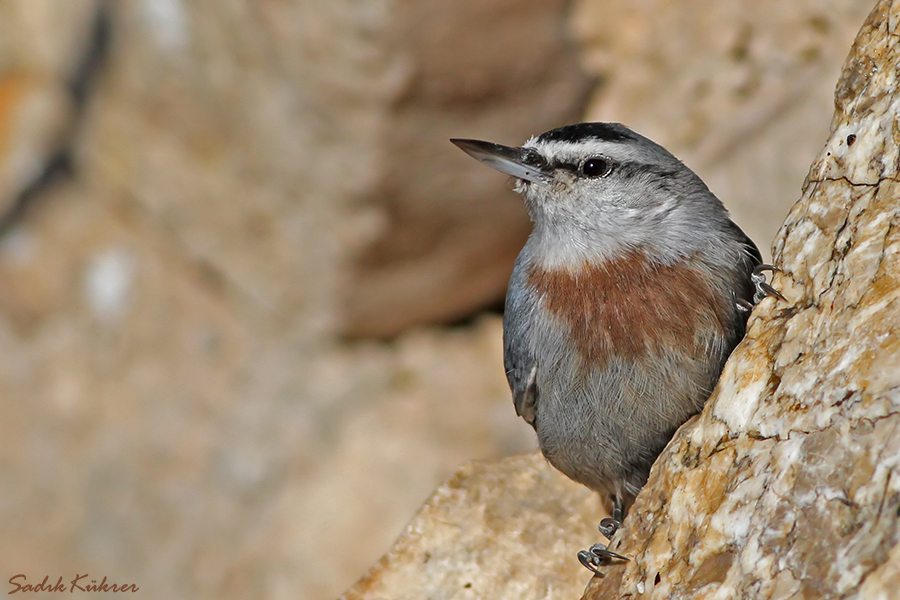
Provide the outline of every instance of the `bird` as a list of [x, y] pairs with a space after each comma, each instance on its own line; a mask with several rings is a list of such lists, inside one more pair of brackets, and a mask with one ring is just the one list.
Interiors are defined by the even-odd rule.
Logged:
[[[779, 293], [767, 283], [763, 272], [777, 268], [763, 264], [759, 250], [697, 174], [660, 145], [619, 123], [589, 122], [563, 126], [533, 137], [517, 148], [480, 140], [455, 138], [450, 141], [473, 158], [511, 177], [514, 190], [521, 195], [534, 226], [515, 262], [508, 287], [503, 316], [504, 363], [516, 413], [535, 429], [541, 451], [551, 465], [573, 480], [612, 499], [612, 517], [601, 521], [600, 532], [611, 541], [658, 457], [679, 426], [700, 411], [713, 390], [727, 358], [744, 335], [749, 310], [764, 297]], [[579, 561], [592, 571], [614, 559], [628, 559], [599, 543], [578, 554]]]

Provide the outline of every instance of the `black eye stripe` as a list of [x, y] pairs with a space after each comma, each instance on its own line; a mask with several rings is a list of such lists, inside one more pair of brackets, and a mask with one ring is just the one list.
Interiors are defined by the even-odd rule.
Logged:
[[531, 148], [526, 148], [523, 157], [523, 162], [527, 165], [540, 169], [547, 166], [547, 160], [537, 151]]
[[[678, 172], [661, 166], [635, 162], [625, 162], [623, 163], [615, 162], [605, 157], [612, 167], [621, 177], [630, 178], [637, 176], [653, 176], [663, 178], [675, 176]], [[551, 162], [552, 168], [559, 169], [563, 169], [571, 172], [576, 175], [584, 176], [581, 169], [581, 164], [565, 161], [557, 161]]]
[[[557, 161], [552, 164], [554, 168], [566, 170], [578, 175], [584, 176], [585, 174], [583, 170], [586, 163], [592, 159], [589, 159], [579, 164], [575, 163]], [[595, 159], [601, 159], [605, 161], [608, 166], [608, 170], [611, 170], [613, 164], [611, 160], [604, 157], [592, 157]]]
[[579, 167], [577, 164], [568, 162], [556, 162], [553, 167], [557, 168], [567, 170], [577, 174], [579, 173]]

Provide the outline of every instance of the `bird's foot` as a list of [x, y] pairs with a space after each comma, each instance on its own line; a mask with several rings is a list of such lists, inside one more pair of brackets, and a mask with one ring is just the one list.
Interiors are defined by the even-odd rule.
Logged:
[[598, 528], [601, 534], [609, 540], [611, 540], [622, 524], [620, 520], [615, 518], [607, 517], [600, 521]]
[[[583, 566], [598, 575], [603, 576], [598, 567], [607, 565], [616, 560], [626, 561], [631, 559], [625, 556], [609, 550], [607, 546], [602, 544], [594, 544], [587, 550], [583, 550], [578, 553], [578, 558]], [[602, 519], [598, 527], [600, 533], [610, 541], [622, 525], [624, 513], [621, 503], [614, 497], [613, 516]]]
[[755, 306], [765, 298], [769, 296], [773, 296], [781, 300], [787, 301], [782, 294], [768, 283], [764, 274], [766, 271], [779, 272], [782, 270], [772, 265], [764, 264], [759, 264], [751, 273], [751, 281], [755, 287], [755, 292], [751, 302], [744, 299], [738, 299], [737, 302], [738, 307], [741, 311], [749, 313]]
[[781, 272], [781, 269], [769, 264], [760, 264], [751, 272], [751, 280], [755, 287], [755, 293], [753, 297], [753, 305], [757, 304], [766, 297], [773, 296], [781, 300], [785, 301], [784, 296], [769, 284], [768, 284], [764, 273], [767, 271], [776, 272]]
[[599, 567], [607, 565], [616, 560], [626, 561], [630, 560], [628, 557], [609, 550], [604, 544], [594, 544], [589, 549], [578, 552], [578, 558], [583, 566], [597, 575], [604, 576], [604, 574], [598, 570]]

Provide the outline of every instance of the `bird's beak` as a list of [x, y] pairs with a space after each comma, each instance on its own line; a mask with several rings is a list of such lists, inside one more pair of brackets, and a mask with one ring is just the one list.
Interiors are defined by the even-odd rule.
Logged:
[[552, 180], [552, 172], [549, 168], [545, 159], [536, 150], [529, 148], [516, 148], [479, 140], [465, 139], [451, 139], [450, 141], [469, 155], [490, 167], [508, 175], [531, 182], [543, 185], [549, 184]]

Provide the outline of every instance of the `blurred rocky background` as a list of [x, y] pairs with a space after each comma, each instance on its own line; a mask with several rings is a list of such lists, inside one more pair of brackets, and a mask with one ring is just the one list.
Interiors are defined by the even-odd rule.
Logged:
[[138, 585], [148, 598], [332, 598], [344, 590], [383, 552], [432, 489], [464, 462], [534, 448], [530, 429], [514, 417], [501, 362], [499, 306], [513, 259], [529, 229], [524, 210], [501, 176], [476, 164], [447, 142], [452, 135], [515, 144], [556, 125], [587, 119], [619, 120], [662, 142], [701, 174], [765, 251], [798, 193], [806, 171], [826, 138], [837, 72], [872, 0], [725, 1], [495, 0], [449, 3], [373, 0], [126, 0], [7, 0], [0, 9], [0, 582], [22, 572], [31, 582], [83, 573]]

